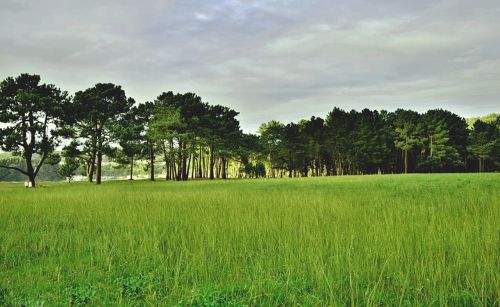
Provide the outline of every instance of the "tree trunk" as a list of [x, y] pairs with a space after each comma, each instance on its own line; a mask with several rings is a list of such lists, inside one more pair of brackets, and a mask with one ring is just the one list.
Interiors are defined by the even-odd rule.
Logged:
[[215, 163], [214, 158], [214, 145], [210, 145], [210, 167], [209, 165], [210, 171], [210, 180], [213, 180], [214, 178], [214, 167]]
[[191, 168], [191, 179], [195, 179], [196, 177], [197, 162], [196, 155], [196, 149], [193, 143], [191, 158], [192, 159]]
[[166, 171], [165, 180], [169, 180], [170, 178], [170, 164], [169, 162], [167, 150], [165, 145], [162, 145], [162, 147], [164, 158], [165, 167]]
[[[90, 162], [88, 176], [87, 181], [92, 184], [96, 166], [96, 164], [97, 146], [97, 130], [92, 138], [92, 142]], [[95, 127], [96, 129], [98, 128], [96, 127]]]
[[95, 163], [89, 162], [87, 165], [87, 181], [90, 183], [94, 182], [93, 181], [94, 172], [95, 168]]
[[204, 154], [203, 155], [202, 151], [200, 147], [200, 151], [202, 159], [200, 162], [200, 177], [202, 178], [206, 178], [207, 174], [206, 167], [206, 161], [205, 163], [206, 158]]
[[[191, 147], [191, 149], [188, 155], [189, 158], [188, 159], [187, 166], [185, 172], [185, 179], [183, 180], [188, 180], [189, 178], [189, 173], [192, 167], [192, 162], [194, 165], [194, 159], [193, 155], [194, 147], [194, 143]], [[193, 174], [191, 177], [193, 178]]]
[[430, 157], [433, 157], [433, 136], [430, 136]]
[[408, 172], [408, 150], [404, 150], [404, 169], [406, 175]]
[[151, 181], [155, 181], [155, 160], [154, 149], [152, 144], [150, 144], [150, 179]]
[[269, 173], [271, 178], [275, 178], [275, 171], [272, 164], [271, 156], [269, 154], [268, 160], [269, 158], [269, 169], [270, 167]]
[[103, 131], [99, 129], [97, 133], [97, 138], [96, 136], [97, 142], [97, 149], [96, 147], [97, 155], [97, 167], [96, 180], [96, 184], [101, 184], [102, 170], [102, 159], [103, 151], [102, 153], [103, 147], [102, 132]]
[[30, 174], [28, 177], [29, 181], [29, 187], [30, 187], [34, 188], [36, 184], [35, 182], [35, 178], [34, 174]]
[[216, 164], [216, 178], [219, 179], [220, 179], [221, 175], [221, 164], [220, 159], [217, 159]]
[[183, 141], [179, 140], [179, 144], [177, 156], [177, 164], [176, 181], [182, 180], [181, 179], [182, 175], [182, 142]]
[[130, 175], [129, 180], [133, 180], [133, 173], [134, 159], [132, 155], [130, 165]]
[[97, 154], [97, 167], [96, 180], [96, 184], [101, 184], [102, 168], [102, 152], [99, 151]]
[[27, 157], [26, 165], [27, 163], [27, 171], [29, 183], [29, 187], [33, 187], [34, 188], [36, 184], [35, 181], [35, 177], [36, 177], [32, 163], [31, 159], [31, 155], [28, 159]]
[[199, 155], [198, 164], [198, 172], [197, 176], [198, 178], [202, 178], [203, 177], [202, 172], [202, 161], [203, 157], [202, 152], [202, 146], [200, 145]]
[[95, 170], [96, 158], [96, 151], [95, 148], [92, 152], [91, 158], [88, 166], [87, 177], [87, 181], [90, 183], [94, 182], [93, 181], [94, 174]]
[[181, 173], [183, 182], [188, 180], [189, 169], [188, 161], [188, 158], [187, 146], [186, 142], [183, 142], [182, 151], [182, 173]]
[[222, 179], [227, 179], [226, 164], [227, 162], [225, 158], [223, 157], [221, 157], [221, 169], [222, 173], [221, 175]]

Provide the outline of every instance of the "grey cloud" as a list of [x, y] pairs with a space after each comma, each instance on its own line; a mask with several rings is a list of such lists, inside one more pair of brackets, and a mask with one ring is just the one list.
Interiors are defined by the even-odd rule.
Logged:
[[5, 0], [0, 3], [0, 78], [25, 72], [40, 73], [44, 79], [72, 92], [91, 86], [94, 82], [108, 81], [122, 84], [128, 93], [140, 101], [151, 100], [163, 90], [194, 91], [209, 102], [231, 106], [241, 112], [240, 119], [245, 130], [254, 131], [260, 123], [274, 118], [286, 122], [316, 115], [323, 116], [335, 106], [359, 109], [365, 107], [390, 110], [405, 107], [424, 111], [429, 108], [445, 107], [463, 116], [471, 116], [500, 110], [500, 2], [491, 0], [473, 1], [463, 0], [421, 1], [405, 0], [368, 1], [364, 0], [338, 1], [320, 0], [308, 1], [288, 0], [130, 1], [25, 1]]

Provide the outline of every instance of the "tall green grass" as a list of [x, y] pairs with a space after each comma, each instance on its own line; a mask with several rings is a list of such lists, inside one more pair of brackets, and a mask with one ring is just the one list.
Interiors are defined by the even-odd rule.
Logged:
[[107, 182], [100, 186], [84, 184], [41, 184], [40, 188], [28, 191], [18, 184], [0, 184], [0, 303], [18, 305], [176, 305], [413, 305], [498, 305], [500, 294], [500, 174], [445, 174], [441, 175], [375, 176], [297, 179], [171, 183], [161, 182]]

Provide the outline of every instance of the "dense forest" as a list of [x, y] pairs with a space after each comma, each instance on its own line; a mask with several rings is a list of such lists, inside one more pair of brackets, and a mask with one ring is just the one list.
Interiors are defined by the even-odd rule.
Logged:
[[443, 109], [430, 110], [423, 114], [410, 110], [399, 109], [392, 112], [365, 109], [361, 111], [333, 108], [325, 118], [316, 117], [286, 124], [274, 120], [261, 125], [257, 134], [246, 134], [241, 131], [236, 111], [224, 106], [206, 103], [194, 93], [176, 94], [170, 91], [162, 93], [152, 102], [138, 103], [119, 86], [109, 83], [100, 83], [91, 88], [77, 92], [72, 96], [53, 85], [42, 83], [39, 75], [22, 74], [16, 78], [8, 77], [0, 83], [0, 146], [8, 155], [3, 154], [0, 163], [0, 180], [4, 180], [14, 173], [28, 180], [34, 187], [36, 177], [44, 173], [42, 166], [56, 165], [45, 172], [45, 178], [70, 178], [77, 174], [83, 173], [89, 182], [101, 183], [104, 171], [111, 164], [126, 167], [132, 180], [134, 175], [134, 166], [140, 166], [154, 181], [160, 174], [165, 180], [175, 180], [228, 178], [293, 177], [429, 172], [479, 172], [500, 170], [500, 115], [489, 121], [476, 120], [469, 126], [464, 118]]

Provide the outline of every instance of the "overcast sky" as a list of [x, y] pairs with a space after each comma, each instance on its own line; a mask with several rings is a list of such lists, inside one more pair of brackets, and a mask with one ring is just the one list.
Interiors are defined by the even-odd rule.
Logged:
[[424, 111], [431, 108], [445, 108], [465, 117], [500, 111], [500, 0], [376, 0], [253, 0], [203, 0], [195, 1], [123, 0], [119, 1], [93, 0], [80, 1], [58, 0], [0, 0], [0, 79], [26, 72], [40, 74], [44, 82], [53, 83], [70, 93], [87, 88], [98, 82], [111, 82], [122, 85], [128, 94], [140, 102], [152, 100], [162, 91], [195, 92], [207, 102], [229, 106], [242, 113], [239, 118], [245, 132], [254, 132], [260, 123], [273, 119], [289, 122], [316, 115], [324, 117], [335, 105], [350, 110], [367, 108], [393, 110], [400, 107]]

